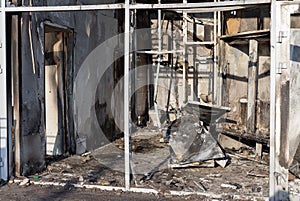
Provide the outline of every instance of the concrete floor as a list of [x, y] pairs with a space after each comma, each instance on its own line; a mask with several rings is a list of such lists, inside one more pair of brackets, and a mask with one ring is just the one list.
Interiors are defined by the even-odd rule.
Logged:
[[[175, 192], [194, 193], [198, 193], [213, 197], [234, 198], [238, 197], [246, 200], [254, 197], [261, 201], [268, 196], [269, 166], [264, 162], [260, 163], [250, 160], [245, 157], [236, 156], [232, 153], [230, 163], [224, 168], [218, 166], [212, 162], [208, 163], [204, 163], [204, 167], [174, 169], [168, 168], [168, 163], [170, 155], [168, 143], [160, 143], [160, 138], [163, 137], [164, 132], [155, 130], [145, 129], [141, 129], [133, 133], [132, 139], [133, 143], [132, 148], [133, 152], [131, 165], [133, 174], [131, 186], [137, 188], [148, 188], [167, 195]], [[46, 171], [40, 174], [31, 176], [29, 180], [39, 182], [67, 183], [81, 185], [92, 185], [107, 186], [124, 187], [124, 151], [123, 139], [119, 139], [111, 143], [92, 152], [81, 155], [75, 155], [49, 164]], [[247, 158], [254, 159], [254, 155], [250, 149]], [[155, 173], [145, 180], [145, 174], [152, 172]]]

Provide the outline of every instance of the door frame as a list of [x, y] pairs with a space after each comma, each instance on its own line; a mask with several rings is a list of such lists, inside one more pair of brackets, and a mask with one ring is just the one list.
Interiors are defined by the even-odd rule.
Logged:
[[[73, 29], [65, 26], [50, 22], [46, 21], [43, 22], [44, 32], [44, 44], [46, 39], [45, 36], [45, 32], [52, 32], [46, 29], [46, 27], [53, 29], [53, 32], [57, 31], [59, 32], [63, 32], [64, 39], [63, 42], [65, 42], [66, 37], [67, 39], [67, 43], [62, 45], [67, 48], [66, 52], [64, 49], [64, 67], [67, 69], [63, 69], [63, 80], [64, 84], [63, 88], [64, 100], [64, 110], [63, 119], [64, 123], [63, 140], [64, 145], [63, 146], [63, 154], [70, 153], [75, 153], [75, 145], [76, 147], [74, 132], [73, 109], [73, 90], [74, 60], [74, 42], [75, 38]], [[46, 108], [44, 108], [45, 127], [46, 129]], [[46, 83], [44, 81], [44, 89]], [[67, 37], [64, 36], [67, 34]], [[45, 76], [45, 71], [44, 74]]]

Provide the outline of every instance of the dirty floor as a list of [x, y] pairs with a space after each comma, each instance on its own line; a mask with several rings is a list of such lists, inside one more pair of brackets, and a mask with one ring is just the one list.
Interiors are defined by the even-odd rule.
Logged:
[[[225, 168], [220, 167], [213, 161], [209, 161], [199, 164], [195, 167], [173, 169], [169, 167], [170, 153], [168, 143], [162, 142], [161, 139], [164, 135], [164, 131], [160, 131], [148, 129], [138, 129], [132, 136], [132, 157], [131, 166], [133, 174], [131, 183], [131, 187], [153, 189], [165, 195], [175, 192], [198, 193], [212, 197], [232, 198], [236, 197], [245, 200], [254, 196], [258, 200], [268, 197], [269, 186], [268, 182], [269, 178], [269, 167], [266, 160], [255, 160], [254, 150], [248, 150], [241, 152], [229, 150], [225, 153], [231, 158], [228, 164]], [[81, 155], [76, 155], [57, 161], [50, 162], [46, 170], [40, 174], [32, 175], [29, 179], [34, 181], [45, 182], [95, 185], [108, 186], [124, 187], [124, 142], [122, 138], [111, 143], [92, 152]], [[295, 180], [291, 183], [294, 187], [292, 189], [295, 194], [299, 193], [299, 181]]]
[[101, 201], [153, 201], [157, 200], [162, 201], [176, 201], [189, 200], [193, 201], [198, 200], [207, 200], [202, 196], [196, 196], [194, 195], [182, 197], [183, 196], [168, 196], [168, 197], [161, 195], [147, 194], [127, 192], [115, 191], [103, 191], [95, 189], [89, 189], [69, 187], [48, 186], [32, 185], [26, 186], [22, 186], [15, 184], [7, 184], [7, 185], [0, 187], [0, 201], [96, 201], [94, 200]]
[[[174, 169], [168, 167], [170, 155], [169, 147], [167, 143], [159, 142], [164, 135], [164, 131], [160, 131], [148, 129], [141, 129], [132, 134], [132, 159], [131, 164], [133, 175], [131, 185], [132, 187], [153, 189], [159, 192], [167, 194], [172, 191], [197, 192], [208, 194], [222, 195], [232, 197], [235, 195], [255, 197], [268, 197], [268, 168], [266, 161], [255, 162], [254, 156], [251, 155], [252, 150], [248, 150], [247, 154], [241, 153], [237, 155], [233, 152], [229, 155], [231, 161], [224, 169], [211, 161], [196, 165], [198, 167]], [[123, 139], [121, 138], [111, 143], [92, 152], [81, 155], [76, 155], [56, 161], [49, 162], [47, 170], [38, 175], [33, 175], [28, 179], [43, 182], [71, 183], [78, 184], [89, 184], [105, 186], [115, 186], [124, 187], [124, 151]]]

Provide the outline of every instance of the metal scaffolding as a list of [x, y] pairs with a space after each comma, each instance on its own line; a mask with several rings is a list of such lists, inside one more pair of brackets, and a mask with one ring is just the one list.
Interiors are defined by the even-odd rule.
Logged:
[[[129, 190], [143, 192], [151, 192], [154, 190], [146, 189], [142, 189], [138, 190], [130, 187], [130, 177], [131, 173], [130, 160], [131, 162], [130, 139], [131, 134], [130, 125], [130, 114], [129, 109], [130, 97], [130, 78], [129, 74], [130, 68], [130, 13], [132, 10], [145, 9], [158, 10], [158, 30], [159, 40], [157, 72], [155, 93], [154, 98], [157, 94], [157, 85], [160, 66], [162, 48], [161, 45], [161, 14], [162, 10], [175, 10], [182, 13], [184, 21], [184, 45], [189, 44], [186, 31], [187, 22], [186, 18], [188, 12], [214, 12], [214, 36], [213, 41], [209, 43], [214, 45], [214, 94], [213, 101], [216, 102], [216, 96], [219, 94], [216, 86], [219, 81], [217, 79], [217, 59], [218, 45], [217, 39], [221, 34], [221, 27], [215, 25], [221, 23], [220, 17], [222, 11], [236, 10], [256, 6], [267, 5], [271, 5], [271, 48], [270, 99], [270, 196], [273, 196], [274, 200], [279, 200], [285, 196], [280, 194], [278, 198], [274, 195], [279, 191], [288, 190], [288, 170], [282, 166], [279, 162], [278, 152], [288, 150], [281, 150], [281, 133], [280, 108], [281, 104], [278, 90], [280, 79], [280, 75], [277, 71], [279, 63], [283, 60], [288, 60], [288, 55], [283, 54], [282, 47], [287, 44], [277, 41], [279, 32], [283, 29], [289, 29], [287, 22], [289, 21], [290, 11], [286, 9], [282, 9], [284, 5], [293, 4], [300, 4], [300, 1], [253, 0], [241, 1], [219, 1], [200, 3], [189, 3], [185, 0], [181, 3], [173, 4], [162, 4], [159, 0], [158, 4], [137, 4], [133, 3], [129, 0], [125, 0], [125, 3], [117, 4], [90, 5], [52, 6], [36, 6], [6, 7], [6, 0], [1, 0], [0, 31], [0, 92], [1, 96], [0, 103], [0, 175], [3, 180], [8, 180], [8, 161], [9, 137], [11, 134], [9, 130], [7, 110], [7, 75], [6, 54], [6, 15], [10, 13], [35, 12], [50, 12], [77, 11], [123, 9], [125, 13], [124, 56], [124, 128], [125, 164], [125, 190]], [[185, 81], [184, 81], [183, 92], [185, 98], [187, 99]], [[201, 45], [208, 44], [207, 42], [196, 42], [192, 45]], [[186, 65], [183, 69], [183, 79], [186, 80]], [[157, 114], [157, 105], [155, 102], [155, 109]], [[185, 56], [185, 49], [183, 54]], [[281, 178], [279, 182], [278, 177]]]

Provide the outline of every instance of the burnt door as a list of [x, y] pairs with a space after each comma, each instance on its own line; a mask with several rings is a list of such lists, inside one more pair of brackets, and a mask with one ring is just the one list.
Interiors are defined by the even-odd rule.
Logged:
[[70, 138], [69, 133], [70, 109], [70, 90], [72, 87], [70, 83], [72, 80], [72, 76], [70, 76], [70, 71], [72, 75], [71, 58], [70, 60], [72, 50], [70, 50], [71, 45], [69, 44], [71, 40], [69, 40], [72, 32], [66, 29], [62, 29], [50, 26], [46, 26], [45, 29], [45, 119], [46, 135], [45, 133], [46, 141], [46, 155], [61, 155], [68, 151], [69, 147], [68, 142]]

